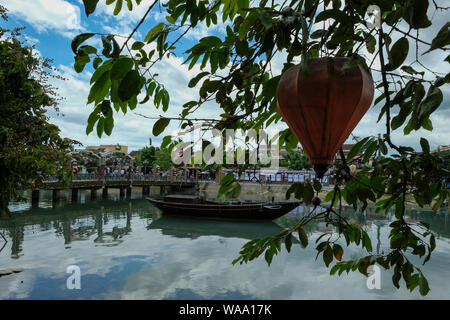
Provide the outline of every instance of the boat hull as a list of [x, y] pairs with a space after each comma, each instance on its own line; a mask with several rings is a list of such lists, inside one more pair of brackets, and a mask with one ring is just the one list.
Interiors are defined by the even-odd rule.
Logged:
[[165, 214], [187, 217], [194, 218], [221, 220], [246, 220], [250, 221], [261, 220], [274, 220], [284, 215], [299, 206], [300, 202], [269, 203], [247, 204], [207, 204], [191, 203], [171, 202], [149, 198], [146, 199], [150, 202]]

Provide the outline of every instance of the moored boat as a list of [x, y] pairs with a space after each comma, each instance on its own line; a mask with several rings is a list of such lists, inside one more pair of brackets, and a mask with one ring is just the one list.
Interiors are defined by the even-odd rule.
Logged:
[[238, 201], [221, 203], [206, 200], [200, 197], [184, 195], [169, 195], [162, 199], [146, 198], [149, 201], [164, 213], [168, 214], [193, 218], [228, 220], [273, 220], [278, 218], [289, 212], [299, 206], [301, 202], [273, 202], [243, 203]]

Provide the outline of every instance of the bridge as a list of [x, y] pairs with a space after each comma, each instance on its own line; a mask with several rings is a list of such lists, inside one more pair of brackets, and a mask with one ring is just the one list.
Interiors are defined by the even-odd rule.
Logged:
[[95, 174], [75, 174], [69, 183], [64, 184], [54, 175], [46, 176], [39, 186], [29, 187], [32, 191], [32, 204], [37, 205], [39, 201], [39, 194], [41, 190], [53, 190], [53, 202], [59, 201], [60, 190], [68, 189], [72, 189], [72, 201], [76, 202], [78, 198], [78, 190], [90, 190], [91, 194], [91, 199], [97, 198], [97, 190], [102, 189], [102, 196], [107, 197], [109, 188], [120, 189], [120, 197], [130, 196], [133, 187], [141, 187], [143, 195], [148, 195], [152, 186], [160, 187], [160, 193], [164, 193], [168, 189], [172, 190], [195, 187], [198, 182], [202, 181], [206, 181], [205, 179], [191, 178], [179, 175], [171, 175], [167, 176], [147, 174], [129, 174], [121, 175], [109, 174], [102, 176]]
[[[32, 205], [38, 205], [40, 190], [53, 190], [53, 201], [58, 201], [60, 196], [60, 191], [64, 189], [72, 189], [72, 202], [78, 201], [78, 190], [90, 190], [91, 199], [97, 198], [97, 191], [102, 188], [102, 195], [105, 199], [108, 195], [108, 189], [114, 188], [120, 190], [120, 197], [130, 196], [133, 187], [141, 187], [143, 195], [148, 195], [150, 191], [150, 187], [160, 187], [160, 193], [163, 194], [167, 191], [174, 191], [186, 188], [193, 188], [199, 183], [204, 182], [219, 181], [222, 175], [218, 174], [217, 179], [206, 178], [197, 174], [193, 177], [189, 177], [178, 171], [175, 175], [147, 174], [110, 174], [100, 175], [92, 173], [83, 174], [81, 173], [74, 174], [71, 181], [66, 184], [61, 183], [56, 175], [47, 175], [39, 186], [24, 188], [32, 190]], [[235, 179], [240, 183], [281, 184], [291, 184], [295, 182], [307, 182], [312, 181], [315, 177], [314, 171], [278, 171], [268, 174], [253, 173], [249, 171], [239, 176], [235, 172]], [[323, 185], [329, 185], [328, 176], [325, 176], [321, 181]], [[224, 175], [232, 170], [225, 170]]]

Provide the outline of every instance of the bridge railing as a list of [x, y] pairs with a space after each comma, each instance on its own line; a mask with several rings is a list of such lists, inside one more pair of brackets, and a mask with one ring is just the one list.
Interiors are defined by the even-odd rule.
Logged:
[[[215, 178], [204, 176], [200, 176], [196, 177], [192, 176], [186, 176], [182, 174], [173, 175], [153, 174], [133, 173], [117, 174], [111, 173], [102, 175], [94, 173], [77, 173], [72, 177], [72, 181], [130, 181], [169, 182], [208, 182], [215, 181]], [[264, 184], [291, 184], [295, 182], [303, 182], [312, 181], [315, 177], [308, 173], [302, 173], [300, 174], [280, 174], [256, 176], [246, 175], [236, 176], [236, 180], [241, 183], [250, 182], [258, 182]], [[57, 175], [46, 175], [43, 182], [58, 182], [59, 180]], [[327, 186], [330, 182], [328, 177], [324, 177], [321, 182]]]
[[87, 181], [85, 180], [91, 181], [96, 180], [100, 180], [100, 178], [98, 174], [92, 173], [76, 173], [78, 174], [74, 174], [74, 176], [72, 179], [72, 181]]

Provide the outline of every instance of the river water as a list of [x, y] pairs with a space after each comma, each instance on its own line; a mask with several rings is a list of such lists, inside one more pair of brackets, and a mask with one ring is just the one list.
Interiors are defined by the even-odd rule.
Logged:
[[[399, 290], [392, 285], [392, 270], [381, 270], [381, 289], [368, 289], [365, 276], [357, 273], [330, 276], [321, 258], [316, 260], [315, 241], [321, 233], [334, 231], [319, 222], [306, 228], [310, 238], [309, 246], [304, 249], [296, 242], [288, 254], [284, 247], [269, 267], [263, 257], [246, 264], [233, 266], [231, 262], [237, 257], [241, 247], [250, 240], [276, 234], [286, 227], [293, 226], [308, 208], [300, 207], [281, 218], [269, 223], [207, 221], [183, 219], [164, 216], [137, 192], [128, 199], [119, 199], [118, 195], [111, 194], [107, 199], [90, 200], [88, 194], [81, 192], [79, 203], [71, 203], [68, 192], [59, 203], [52, 204], [50, 192], [42, 193], [39, 208], [31, 208], [29, 204], [14, 203], [10, 206], [14, 212], [10, 218], [0, 219], [0, 230], [9, 241], [5, 244], [0, 237], [0, 270], [19, 269], [23, 271], [0, 277], [0, 299], [413, 299], [422, 298], [417, 289], [412, 293], [405, 289], [403, 279]], [[431, 290], [426, 299], [450, 299], [450, 213], [443, 210], [436, 214], [426, 211], [408, 210], [408, 221], [427, 221], [437, 238], [437, 245], [429, 262], [421, 267], [429, 282]], [[358, 214], [350, 212], [350, 220], [363, 226], [369, 232], [374, 250], [381, 252], [389, 247], [389, 217], [383, 219], [372, 214]], [[71, 274], [66, 272], [69, 265], [79, 266], [81, 276], [81, 289], [68, 290], [66, 283]], [[356, 258], [367, 254], [364, 250], [352, 246], [345, 249], [343, 260]]]

